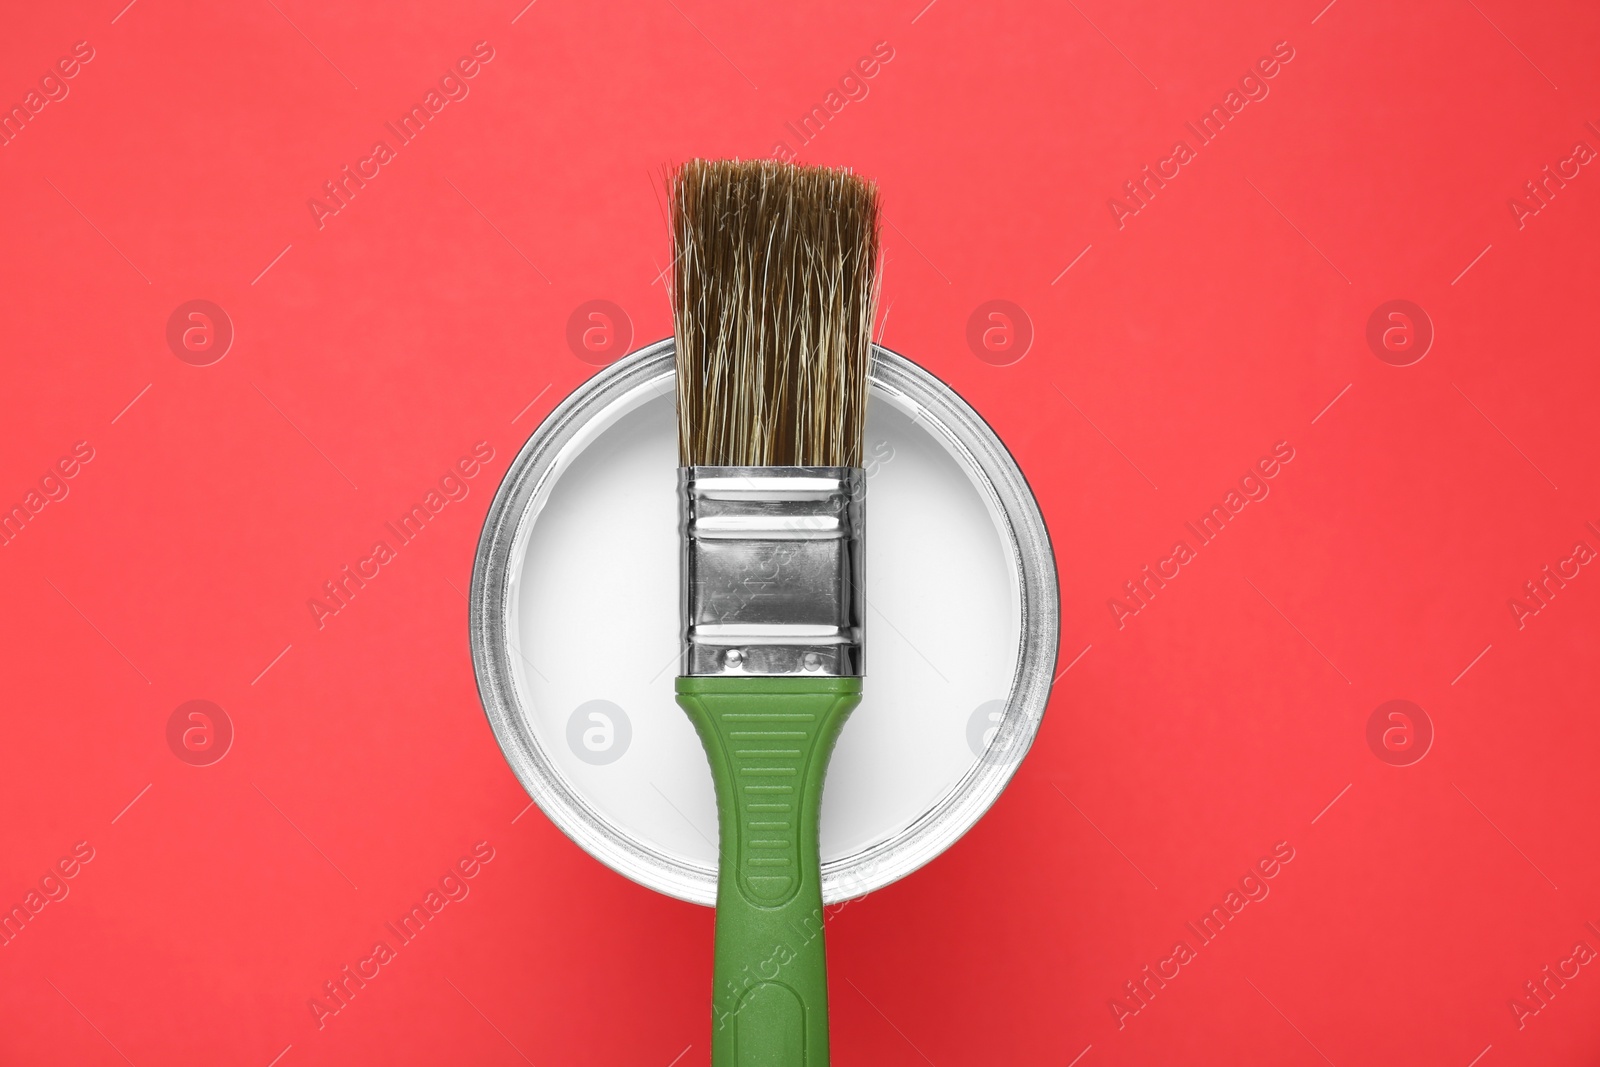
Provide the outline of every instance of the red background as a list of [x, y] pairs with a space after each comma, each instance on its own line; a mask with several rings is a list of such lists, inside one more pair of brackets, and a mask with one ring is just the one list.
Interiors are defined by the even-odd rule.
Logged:
[[[1599, 18], [1583, 5], [1479, 0], [982, 5], [965, 0], [805, 7], [655, 0], [615, 10], [557, 0], [400, 6], [260, 0], [217, 6], [111, 3], [9, 6], [0, 35], [0, 102], [17, 103], [81, 39], [95, 55], [0, 153], [5, 388], [0, 396], [0, 504], [16, 504], [81, 440], [95, 456], [0, 552], [6, 718], [0, 756], [0, 903], [13, 907], [81, 840], [95, 856], [0, 952], [0, 1061], [19, 1064], [706, 1063], [712, 913], [636, 887], [590, 859], [526, 803], [477, 705], [462, 597], [491, 489], [539, 418], [595, 369], [567, 345], [568, 318], [590, 299], [625, 308], [637, 346], [669, 332], [660, 168], [692, 155], [764, 155], [880, 41], [894, 55], [800, 155], [875, 176], [887, 203], [886, 341], [950, 382], [999, 430], [1031, 480], [1053, 531], [1063, 598], [1061, 676], [1039, 741], [999, 804], [964, 840], [922, 872], [837, 913], [828, 931], [838, 1064], [1583, 1064], [1600, 1052], [1600, 975], [1588, 966], [1520, 1020], [1510, 1001], [1583, 942], [1600, 949], [1595, 699], [1600, 580], [1586, 567], [1521, 626], [1507, 602], [1582, 540], [1600, 549], [1593, 324], [1600, 176], [1586, 166], [1521, 225], [1509, 202], [1582, 141], [1600, 148]], [[496, 455], [471, 488], [321, 629], [305, 604], [479, 440]], [[495, 850], [471, 889], [320, 1029], [308, 1001], [479, 840]], [[480, 40], [494, 56], [426, 129], [320, 229], [307, 203]], [[1269, 87], [1120, 229], [1107, 202], [1281, 41], [1294, 51]], [[1295, 459], [1121, 629], [1108, 603], [1281, 440]], [[1295, 855], [1213, 943], [1122, 1025], [1111, 1002], [1280, 841]], [[179, 360], [165, 339], [169, 315], [193, 298], [219, 304], [236, 332], [226, 357], [204, 368]], [[168, 748], [167, 719], [194, 698], [223, 707], [237, 735], [221, 762], [191, 767]], [[1365, 340], [1369, 315], [1392, 298], [1420, 304], [1437, 335], [1420, 363], [1391, 366]], [[1421, 762], [1392, 766], [1366, 741], [1369, 716], [1392, 698], [1420, 705], [1436, 736]], [[1019, 304], [1035, 335], [1021, 361], [996, 367], [967, 345], [968, 317], [991, 298]]]

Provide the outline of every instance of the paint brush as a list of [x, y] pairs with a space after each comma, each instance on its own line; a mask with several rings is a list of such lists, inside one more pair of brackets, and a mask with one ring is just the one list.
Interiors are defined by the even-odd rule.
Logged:
[[775, 163], [694, 160], [670, 174], [677, 396], [680, 454], [682, 665], [676, 698], [696, 726], [710, 761], [718, 806], [720, 847], [714, 963], [712, 1063], [716, 1067], [824, 1067], [830, 1060], [819, 841], [820, 802], [825, 768], [840, 729], [862, 693], [863, 433], [879, 266], [879, 201], [877, 187], [846, 170]]

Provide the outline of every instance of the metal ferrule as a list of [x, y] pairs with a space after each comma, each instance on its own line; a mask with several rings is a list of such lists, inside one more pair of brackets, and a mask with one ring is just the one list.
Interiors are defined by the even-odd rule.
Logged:
[[684, 676], [862, 676], [864, 470], [847, 467], [693, 467], [679, 468], [682, 545], [681, 584]]

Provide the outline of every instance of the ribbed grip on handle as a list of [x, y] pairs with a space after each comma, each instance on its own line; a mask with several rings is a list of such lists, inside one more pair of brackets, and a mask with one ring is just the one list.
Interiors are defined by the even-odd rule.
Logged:
[[826, 964], [824, 944], [818, 828], [821, 793], [826, 764], [845, 718], [861, 699], [861, 678], [723, 677], [679, 677], [676, 697], [698, 730], [711, 764], [719, 811], [720, 843], [712, 1023], [712, 1067], [826, 1067], [829, 1061]]

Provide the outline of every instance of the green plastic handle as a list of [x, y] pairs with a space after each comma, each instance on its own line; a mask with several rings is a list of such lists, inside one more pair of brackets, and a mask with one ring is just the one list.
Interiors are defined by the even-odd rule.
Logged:
[[711, 764], [719, 812], [720, 854], [714, 958], [712, 1067], [826, 1067], [830, 1060], [818, 825], [826, 764], [845, 718], [861, 700], [861, 678], [679, 677], [676, 698], [696, 726]]

